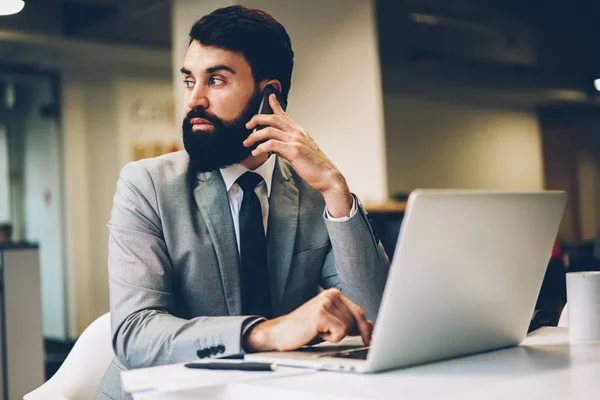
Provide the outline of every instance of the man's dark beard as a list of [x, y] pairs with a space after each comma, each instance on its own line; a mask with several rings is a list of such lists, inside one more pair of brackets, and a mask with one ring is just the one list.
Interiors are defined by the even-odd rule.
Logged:
[[[184, 146], [189, 155], [191, 164], [195, 171], [200, 172], [213, 171], [242, 161], [250, 155], [252, 148], [245, 147], [242, 142], [246, 139], [251, 132], [244, 125], [257, 113], [261, 98], [258, 89], [253, 95], [246, 108], [238, 118], [230, 122], [224, 122], [219, 118], [201, 108], [192, 109], [183, 120], [182, 130]], [[195, 118], [202, 118], [213, 124], [214, 128], [212, 132], [199, 131], [194, 132], [191, 120]]]

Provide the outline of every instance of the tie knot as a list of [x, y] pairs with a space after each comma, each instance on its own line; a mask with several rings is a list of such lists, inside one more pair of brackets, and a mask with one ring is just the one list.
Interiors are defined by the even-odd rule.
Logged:
[[248, 171], [238, 178], [236, 182], [241, 188], [245, 192], [254, 191], [255, 187], [263, 180], [262, 176], [256, 173]]

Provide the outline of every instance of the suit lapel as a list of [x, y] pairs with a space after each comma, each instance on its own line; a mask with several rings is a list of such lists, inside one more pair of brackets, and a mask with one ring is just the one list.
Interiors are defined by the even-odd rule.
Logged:
[[224, 182], [221, 175], [218, 171], [198, 174], [198, 185], [194, 191], [194, 195], [211, 238], [217, 257], [229, 315], [242, 315], [242, 303], [240, 265], [235, 231], [231, 214], [229, 200]]
[[274, 171], [271, 192], [269, 200], [269, 212], [267, 236], [267, 258], [274, 314], [279, 315], [289, 273], [294, 249], [299, 210], [299, 195], [288, 166], [283, 160], [277, 157], [277, 163]]

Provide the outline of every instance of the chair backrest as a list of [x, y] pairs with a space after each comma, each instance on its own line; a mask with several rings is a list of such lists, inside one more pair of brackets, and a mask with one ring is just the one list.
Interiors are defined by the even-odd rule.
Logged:
[[111, 342], [110, 313], [106, 313], [95, 320], [84, 330], [65, 360], [54, 376], [43, 385], [34, 391], [24, 396], [24, 400], [63, 399], [91, 400], [96, 399], [99, 384], [114, 356]]
[[558, 327], [568, 327], [568, 306], [566, 303], [561, 313], [561, 315], [558, 323]]

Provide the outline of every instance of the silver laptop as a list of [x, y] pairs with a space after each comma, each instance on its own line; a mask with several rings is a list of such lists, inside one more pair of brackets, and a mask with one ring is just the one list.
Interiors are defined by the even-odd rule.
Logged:
[[566, 203], [566, 194], [562, 192], [522, 192], [417, 190], [410, 195], [376, 323], [370, 348], [363, 347], [360, 338], [351, 338], [336, 344], [323, 344], [288, 352], [273, 352], [248, 354], [246, 360], [266, 362], [320, 369], [363, 373], [387, 370], [518, 345], [525, 338]]

